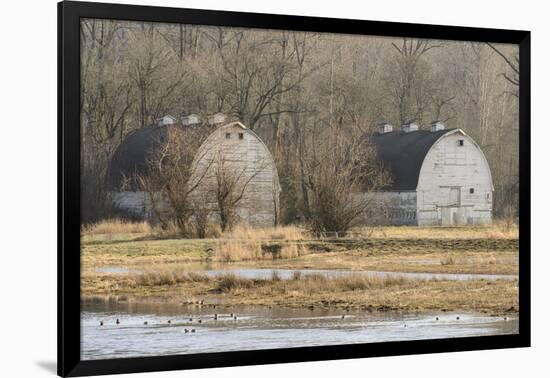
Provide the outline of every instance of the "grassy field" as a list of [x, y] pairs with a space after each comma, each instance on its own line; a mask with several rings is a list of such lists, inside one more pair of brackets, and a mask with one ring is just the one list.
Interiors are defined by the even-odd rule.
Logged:
[[321, 275], [297, 275], [290, 280], [282, 280], [276, 277], [265, 279], [248, 279], [227, 275], [212, 277], [197, 273], [152, 270], [138, 274], [113, 275], [105, 274], [84, 274], [82, 278], [82, 295], [87, 298], [100, 297], [114, 297], [118, 300], [143, 301], [148, 300], [173, 302], [183, 304], [203, 302], [203, 306], [223, 306], [250, 305], [304, 307], [326, 307], [348, 309], [427, 311], [471, 311], [495, 314], [518, 311], [517, 297], [518, 293], [517, 280], [511, 281], [498, 280], [494, 281], [478, 280], [466, 281], [424, 280], [412, 280], [401, 278], [345, 277], [337, 278], [327, 278]]
[[[517, 228], [497, 224], [487, 227], [471, 227], [449, 228], [389, 227], [355, 230], [361, 237], [345, 239], [323, 239], [315, 238], [299, 227], [284, 227], [263, 229], [238, 228], [215, 239], [174, 239], [145, 224], [126, 224], [113, 221], [113, 225], [101, 224], [83, 229], [81, 241], [82, 281], [82, 295], [87, 297], [100, 296], [111, 296], [129, 299], [165, 300], [179, 302], [197, 298], [218, 303], [300, 306], [325, 306], [422, 310], [465, 310], [501, 313], [510, 309], [517, 311], [518, 281], [487, 281], [483, 280], [461, 281], [414, 281], [405, 279], [300, 277], [287, 281], [276, 278], [255, 280], [232, 277], [210, 277], [189, 271], [200, 264], [265, 268], [373, 270], [406, 272], [518, 274], [518, 243]], [[126, 274], [99, 273], [95, 269], [106, 266], [124, 267], [141, 272]]]

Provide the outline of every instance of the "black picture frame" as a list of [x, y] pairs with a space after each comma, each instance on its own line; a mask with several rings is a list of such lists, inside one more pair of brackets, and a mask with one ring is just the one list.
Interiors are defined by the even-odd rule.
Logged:
[[[355, 20], [175, 8], [63, 1], [58, 4], [58, 375], [63, 376], [76, 376], [205, 368], [340, 359], [523, 347], [530, 346], [531, 325], [530, 302], [530, 31], [524, 31]], [[81, 18], [94, 18], [259, 28], [401, 37], [409, 37], [519, 44], [520, 58], [519, 116], [520, 128], [520, 208], [519, 243], [521, 252], [519, 256], [519, 334], [508, 335], [412, 341], [386, 342], [350, 345], [325, 346], [199, 354], [86, 361], [80, 361], [80, 256], [76, 251], [80, 251], [80, 175], [79, 78], [79, 27]]]

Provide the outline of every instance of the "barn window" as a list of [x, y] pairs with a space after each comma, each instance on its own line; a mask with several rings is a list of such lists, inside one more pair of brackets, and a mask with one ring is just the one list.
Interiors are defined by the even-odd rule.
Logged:
[[474, 194], [474, 188], [470, 188], [469, 192], [471, 193], [469, 194]]
[[230, 133], [226, 133], [225, 136], [226, 139], [230, 139], [231, 134]]
[[244, 139], [244, 133], [239, 133], [239, 139], [242, 139], [240, 140]]
[[458, 142], [459, 146], [464, 146], [464, 140], [463, 139], [459, 139]]

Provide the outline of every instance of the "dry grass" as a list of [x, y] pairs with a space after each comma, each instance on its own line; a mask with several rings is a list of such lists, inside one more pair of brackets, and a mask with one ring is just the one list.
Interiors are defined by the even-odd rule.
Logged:
[[265, 258], [265, 254], [262, 251], [261, 241], [257, 240], [228, 240], [219, 242], [214, 254], [213, 260], [220, 262], [232, 262], [241, 261], [260, 260]]
[[[517, 311], [517, 281], [411, 281], [404, 279], [355, 276], [328, 278], [322, 275], [308, 275], [296, 271], [288, 281], [276, 275], [262, 280], [246, 279], [231, 275], [213, 277], [198, 273], [189, 272], [191, 263], [203, 263], [210, 259], [220, 262], [239, 262], [243, 266], [301, 269], [337, 269], [448, 273], [518, 274], [518, 251], [517, 226], [497, 223], [491, 226], [450, 228], [436, 227], [385, 227], [372, 230], [368, 239], [314, 240], [300, 227], [254, 228], [240, 226], [216, 239], [173, 239], [153, 240], [155, 231], [147, 225], [138, 226], [120, 221], [102, 223], [88, 229], [82, 239], [82, 296], [125, 296], [142, 300], [155, 298], [178, 303], [184, 298], [200, 298], [228, 305], [278, 305], [302, 307], [318, 306], [415, 310], [452, 310], [456, 309], [500, 313], [512, 308]], [[127, 267], [143, 273], [117, 274], [98, 273], [93, 268], [110, 265]], [[125, 233], [109, 234], [117, 228]]]
[[[517, 224], [504, 220], [496, 220], [490, 225], [451, 227], [384, 226], [380, 227], [358, 227], [351, 231], [355, 234], [368, 239], [438, 239], [442, 240], [485, 239], [516, 239], [520, 236]], [[206, 238], [218, 238], [234, 240], [273, 241], [302, 241], [315, 239], [305, 228], [295, 226], [255, 227], [239, 224], [230, 231], [222, 233], [218, 225], [212, 224], [208, 226]], [[133, 222], [120, 219], [110, 219], [82, 227], [82, 235], [121, 234], [144, 234], [145, 238], [158, 239], [180, 239], [181, 235], [177, 227], [172, 223], [163, 228], [157, 226], [153, 227], [147, 222]]]
[[352, 230], [363, 235], [368, 238], [377, 239], [398, 239], [402, 238], [411, 239], [503, 239], [517, 239], [519, 235], [518, 225], [502, 220], [496, 220], [490, 225], [467, 226], [457, 227], [442, 227], [438, 226], [430, 227], [404, 226], [389, 226], [379, 227], [359, 228]]
[[295, 258], [303, 255], [308, 254], [308, 248], [299, 242], [306, 239], [306, 235], [304, 230], [294, 226], [263, 228], [257, 228], [238, 225], [232, 230], [224, 234], [217, 247], [214, 254], [214, 261], [223, 262], [254, 261], [264, 260], [287, 259]]
[[291, 259], [303, 256], [309, 254], [310, 252], [307, 246], [304, 244], [291, 243], [287, 243], [282, 246], [280, 253], [280, 258], [285, 259]]
[[239, 277], [233, 274], [228, 274], [211, 279], [215, 282], [215, 290], [226, 293], [238, 293], [245, 289], [252, 289], [256, 290], [260, 289], [267, 294], [272, 295], [282, 294], [286, 295], [290, 294], [295, 295], [309, 295], [321, 293], [336, 293], [350, 291], [386, 288], [405, 284], [408, 280], [404, 278], [384, 277], [373, 277], [356, 275], [341, 277], [328, 277], [322, 274], [302, 274], [296, 270], [291, 280], [282, 280], [275, 271], [270, 279], [248, 279]]
[[175, 285], [183, 283], [207, 282], [211, 279], [207, 276], [196, 272], [187, 272], [182, 270], [164, 269], [158, 270], [149, 270], [139, 273], [131, 274], [130, 278], [135, 281], [136, 285], [141, 286], [152, 286]]
[[308, 238], [306, 229], [294, 226], [258, 227], [252, 227], [240, 224], [236, 226], [230, 231], [223, 234], [223, 238], [229, 239], [246, 240], [261, 240], [265, 241], [272, 240], [278, 240], [295, 241], [304, 240]]
[[296, 242], [291, 242], [285, 241], [277, 243], [251, 239], [247, 240], [236, 240], [226, 239], [218, 243], [214, 253], [213, 260], [217, 262], [231, 262], [275, 260], [282, 259], [291, 259], [306, 255], [309, 253], [307, 246]]
[[81, 281], [82, 297], [123, 297], [142, 300], [149, 299], [180, 303], [184, 303], [190, 298], [204, 300], [205, 304], [212, 303], [231, 306], [240, 305], [277, 305], [297, 307], [309, 307], [316, 306], [336, 308], [353, 308], [386, 310], [429, 311], [449, 311], [460, 310], [495, 313], [518, 311], [518, 281], [499, 280], [495, 281], [475, 280], [469, 281], [413, 280], [403, 278], [385, 277], [351, 276], [329, 278], [319, 274], [304, 274], [296, 273], [290, 280], [284, 280], [277, 276], [264, 279], [249, 279], [230, 274], [215, 276], [181, 271], [173, 272], [161, 270], [130, 274], [84, 274]]
[[[181, 231], [178, 227], [174, 222], [169, 222], [163, 226], [157, 225], [153, 228], [151, 233], [143, 238], [149, 240], [177, 239], [192, 239], [197, 238], [198, 232], [195, 226], [191, 225], [189, 229], [190, 235], [187, 237], [183, 237]], [[216, 224], [207, 224], [205, 232], [205, 239], [220, 238], [222, 234], [220, 226]]]
[[[321, 253], [312, 253], [292, 259], [282, 259], [270, 261], [252, 262], [242, 264], [258, 266], [265, 268], [298, 269], [339, 269], [414, 272], [437, 273], [492, 274], [518, 274], [519, 254], [516, 245], [504, 246], [494, 246], [489, 249], [471, 247], [463, 248], [460, 241], [454, 249], [442, 249], [437, 245], [427, 245], [415, 246], [405, 245], [395, 242], [381, 247], [380, 242], [376, 241], [366, 246], [353, 246], [349, 249], [334, 250]], [[309, 245], [310, 251], [314, 251], [313, 247]]]
[[[347, 291], [376, 289], [402, 285], [413, 281], [402, 277], [389, 277], [353, 275], [338, 277], [328, 277], [322, 274], [304, 274], [296, 270], [290, 280], [283, 280], [275, 270], [271, 277], [254, 279], [240, 277], [232, 273], [211, 276], [197, 272], [190, 272], [183, 270], [177, 270], [163, 268], [125, 274], [96, 274], [104, 282], [111, 279], [112, 283], [109, 289], [110, 294], [117, 294], [128, 289], [147, 289], [163, 287], [171, 287], [182, 284], [209, 284], [214, 292], [227, 293], [239, 292], [244, 289], [252, 289], [267, 288], [273, 295], [278, 294], [300, 293], [302, 295], [310, 295], [316, 293], [335, 293]], [[90, 278], [86, 273], [83, 277]]]
[[446, 266], [451, 265], [455, 265], [456, 263], [454, 256], [448, 256], [446, 257], [441, 259], [441, 265]]
[[134, 222], [121, 219], [109, 219], [82, 227], [81, 234], [134, 234], [138, 233], [147, 234], [151, 234], [152, 228], [149, 223], [145, 221], [139, 222]]

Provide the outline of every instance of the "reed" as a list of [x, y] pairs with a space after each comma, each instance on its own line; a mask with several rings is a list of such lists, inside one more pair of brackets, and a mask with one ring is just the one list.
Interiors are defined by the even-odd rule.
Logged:
[[253, 227], [240, 224], [236, 226], [230, 231], [223, 234], [223, 238], [229, 239], [246, 240], [261, 240], [265, 241], [272, 240], [280, 240], [293, 241], [304, 240], [308, 238], [307, 231], [303, 228], [296, 226], [288, 225], [290, 226], [262, 227]]
[[121, 234], [138, 233], [147, 234], [151, 233], [152, 229], [151, 225], [147, 221], [135, 222], [116, 218], [114, 219], [108, 219], [88, 225], [82, 226], [81, 234]]

